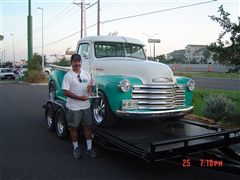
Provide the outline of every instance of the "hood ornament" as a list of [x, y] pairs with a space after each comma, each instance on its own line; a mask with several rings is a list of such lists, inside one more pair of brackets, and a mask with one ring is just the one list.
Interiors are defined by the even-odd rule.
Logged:
[[165, 82], [172, 82], [172, 79], [170, 78], [163, 77], [157, 77], [159, 78], [154, 78], [153, 77], [152, 82], [158, 83], [163, 82], [167, 83]]

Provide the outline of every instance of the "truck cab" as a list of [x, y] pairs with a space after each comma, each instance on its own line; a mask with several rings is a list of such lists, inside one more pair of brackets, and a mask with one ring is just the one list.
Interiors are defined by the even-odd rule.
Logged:
[[[94, 83], [98, 85], [98, 92], [99, 98], [91, 99], [91, 108], [95, 124], [106, 126], [111, 126], [115, 124], [117, 117], [124, 118], [144, 119], [153, 118], [179, 118], [189, 113], [193, 110], [192, 101], [192, 94], [195, 84], [193, 80], [185, 77], [178, 77], [174, 76], [172, 70], [166, 65], [162, 63], [150, 61], [147, 58], [144, 51], [144, 44], [137, 39], [119, 36], [90, 36], [81, 39], [78, 43], [75, 51], [82, 56], [82, 68], [90, 73], [93, 77]], [[53, 100], [58, 99], [66, 101], [66, 99], [61, 88], [62, 82], [64, 75], [72, 67], [54, 67], [49, 77], [49, 98]]]

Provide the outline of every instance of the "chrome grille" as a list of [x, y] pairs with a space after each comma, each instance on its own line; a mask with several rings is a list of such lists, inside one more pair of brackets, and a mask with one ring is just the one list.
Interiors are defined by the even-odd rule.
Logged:
[[138, 100], [139, 108], [139, 109], [144, 110], [144, 109], [159, 110], [173, 109], [177, 107], [178, 106], [183, 106], [185, 102], [185, 93], [184, 86], [178, 86], [174, 84], [170, 83], [169, 84], [153, 85], [135, 85], [133, 86], [132, 97], [133, 100]]

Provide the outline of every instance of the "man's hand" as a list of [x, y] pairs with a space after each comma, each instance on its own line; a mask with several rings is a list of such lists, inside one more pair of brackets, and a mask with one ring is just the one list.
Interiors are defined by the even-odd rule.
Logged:
[[78, 96], [74, 94], [69, 90], [64, 90], [64, 95], [73, 99], [75, 99], [79, 100], [84, 101], [88, 100], [88, 96]]
[[80, 100], [84, 101], [88, 100], [88, 96], [80, 96], [79, 99]]
[[88, 94], [91, 95], [91, 94], [93, 87], [93, 80], [91, 80], [87, 87]]

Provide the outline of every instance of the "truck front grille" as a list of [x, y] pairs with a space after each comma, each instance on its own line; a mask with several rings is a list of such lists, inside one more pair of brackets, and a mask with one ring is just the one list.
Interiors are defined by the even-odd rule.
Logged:
[[174, 84], [163, 84], [159, 85], [134, 85], [133, 88], [132, 95], [132, 99], [138, 101], [139, 109], [144, 110], [160, 110], [173, 109], [177, 107], [178, 106], [184, 106], [185, 102], [185, 87], [183, 86], [178, 86]]

